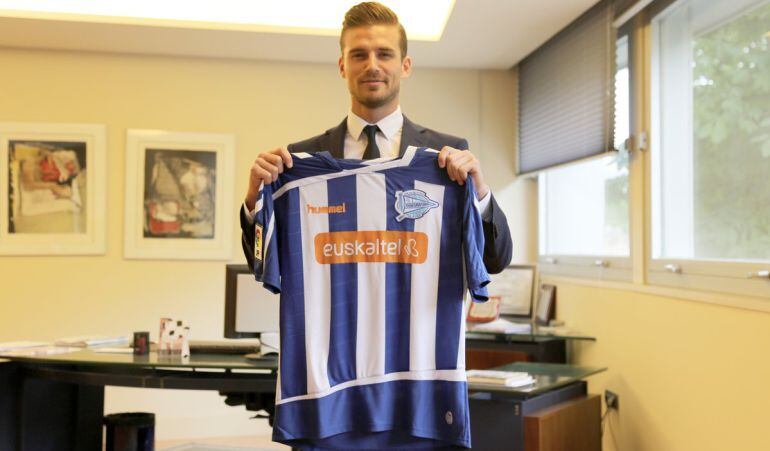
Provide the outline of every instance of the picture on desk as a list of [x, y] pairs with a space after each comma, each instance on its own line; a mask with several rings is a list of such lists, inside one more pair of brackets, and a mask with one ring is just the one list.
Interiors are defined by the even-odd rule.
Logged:
[[533, 300], [533, 292], [535, 280], [535, 267], [532, 265], [511, 265], [498, 274], [490, 275], [491, 280], [487, 287], [490, 299], [499, 299], [500, 306], [499, 311], [501, 315], [531, 319]]
[[0, 213], [0, 254], [80, 254], [103, 253], [105, 180], [104, 164], [104, 127], [96, 125], [16, 123], [2, 123], [0, 127]]
[[556, 291], [556, 287], [553, 285], [543, 284], [540, 289], [538, 299], [537, 309], [535, 317], [535, 320], [538, 325], [548, 325], [551, 319], [555, 319]]
[[125, 257], [131, 258], [176, 259], [229, 259], [232, 249], [230, 243], [233, 212], [232, 204], [234, 149], [233, 135], [149, 130], [128, 130], [126, 152]]

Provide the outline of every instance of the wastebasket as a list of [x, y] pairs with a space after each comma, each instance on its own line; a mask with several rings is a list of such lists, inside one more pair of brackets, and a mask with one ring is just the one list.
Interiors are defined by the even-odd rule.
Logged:
[[106, 427], [106, 451], [154, 451], [154, 435], [155, 417], [154, 413], [138, 412], [108, 414], [104, 418], [104, 423]]

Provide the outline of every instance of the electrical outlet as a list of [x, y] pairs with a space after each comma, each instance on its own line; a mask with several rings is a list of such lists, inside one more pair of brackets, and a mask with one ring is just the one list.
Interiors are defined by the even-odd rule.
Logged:
[[617, 394], [609, 390], [605, 390], [605, 401], [607, 409], [612, 409], [619, 410], [619, 398]]

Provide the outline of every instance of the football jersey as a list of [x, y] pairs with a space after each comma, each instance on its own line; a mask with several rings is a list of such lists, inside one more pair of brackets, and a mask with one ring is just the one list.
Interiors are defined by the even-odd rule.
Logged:
[[486, 301], [489, 277], [483, 263], [484, 234], [471, 178], [462, 186], [450, 180], [445, 170], [438, 167], [436, 150], [410, 147], [400, 159], [337, 160], [328, 153], [294, 154], [293, 167], [280, 175], [275, 183], [263, 186], [255, 210], [254, 276], [268, 289], [280, 295], [280, 352], [273, 440], [304, 449], [424, 449], [449, 446], [470, 447], [470, 428], [464, 358], [464, 299], [468, 291], [474, 301]]

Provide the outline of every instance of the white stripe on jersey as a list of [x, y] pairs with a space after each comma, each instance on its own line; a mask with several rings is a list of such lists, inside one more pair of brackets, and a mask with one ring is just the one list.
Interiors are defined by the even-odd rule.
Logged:
[[[356, 368], [356, 378], [362, 378], [385, 374], [386, 318], [386, 263], [357, 263], [358, 278], [357, 297]], [[378, 173], [356, 175], [356, 199], [362, 200], [357, 205], [357, 231], [387, 231], [387, 209], [386, 200], [387, 195], [385, 175]]]
[[464, 278], [463, 281], [463, 306], [459, 329], [460, 330], [457, 360], [457, 364], [456, 366], [458, 370], [465, 370], [465, 346], [467, 325], [465, 319], [467, 318], [470, 307], [471, 299], [468, 293], [467, 285]]
[[426, 233], [430, 238], [427, 251], [427, 260], [422, 264], [412, 266], [411, 278], [410, 313], [410, 370], [416, 371], [436, 368], [436, 321], [439, 271], [440, 267], [440, 254], [441, 232], [437, 236], [436, 231], [443, 231], [442, 226], [444, 195], [444, 186], [415, 181], [414, 188], [425, 192], [430, 199], [438, 203], [438, 207], [430, 210], [420, 219], [414, 221], [414, 231]]
[[[328, 363], [330, 334], [331, 308], [330, 265], [318, 265], [315, 260], [315, 239], [316, 234], [329, 232], [328, 214], [309, 215], [300, 210], [301, 228], [302, 235], [303, 267], [305, 338], [307, 373], [307, 391], [313, 393], [326, 390], [330, 385], [328, 377]], [[303, 209], [305, 205], [324, 205], [328, 204], [327, 183], [320, 183], [310, 186], [299, 187], [300, 204], [298, 208]]]
[[268, 251], [271, 241], [273, 235], [273, 231], [275, 224], [275, 215], [273, 211], [271, 213], [267, 227], [265, 238], [264, 250], [263, 255], [265, 256], [269, 255]]
[[465, 370], [457, 369], [450, 369], [440, 370], [433, 369], [422, 371], [415, 371], [395, 372], [369, 378], [365, 379], [355, 379], [341, 383], [329, 388], [322, 392], [296, 396], [276, 401], [276, 405], [283, 404], [290, 402], [311, 399], [318, 399], [333, 393], [350, 387], [382, 383], [397, 380], [437, 380], [461, 382], [465, 382], [467, 379]]

